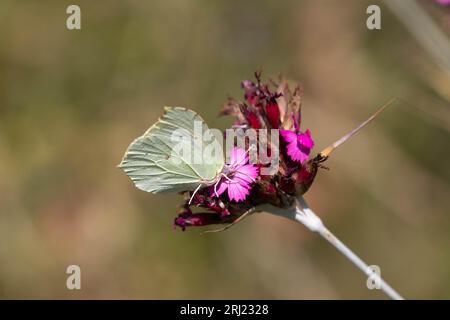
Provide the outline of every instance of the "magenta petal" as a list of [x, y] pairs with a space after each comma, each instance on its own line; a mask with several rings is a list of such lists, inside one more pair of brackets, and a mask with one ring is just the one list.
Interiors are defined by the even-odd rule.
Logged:
[[248, 189], [238, 183], [230, 183], [228, 187], [228, 195], [230, 199], [230, 200], [234, 200], [237, 202], [244, 200], [249, 193]]
[[302, 163], [307, 160], [312, 149], [314, 145], [314, 143], [311, 137], [310, 131], [306, 129], [306, 132], [298, 135], [298, 149], [300, 150], [301, 156], [301, 160], [300, 158], [301, 163]]
[[[306, 148], [311, 149], [312, 149], [314, 145], [314, 141], [312, 139], [309, 129], [307, 129], [306, 132], [298, 135], [298, 140], [299, 144], [300, 144]], [[309, 155], [309, 152], [308, 153]]]
[[289, 143], [287, 147], [287, 153], [291, 158], [292, 160], [297, 161], [303, 162], [304, 160], [304, 155], [300, 150], [298, 147], [298, 143], [296, 142], [291, 142], [293, 143]]
[[238, 193], [238, 198], [236, 200], [237, 202], [245, 200], [245, 199], [249, 194], [249, 189], [245, 188], [239, 188]]
[[235, 198], [236, 197], [235, 184], [228, 184], [228, 196], [231, 201], [233, 201]]
[[287, 143], [295, 142], [296, 144], [297, 140], [297, 134], [295, 132], [288, 130], [279, 130], [279, 132]]
[[227, 190], [228, 198], [231, 200], [235, 199], [234, 198], [234, 189], [230, 188], [230, 184], [227, 184]]
[[217, 189], [217, 195], [222, 195], [220, 194], [224, 193], [228, 186], [226, 182], [229, 182], [227, 181], [222, 181], [218, 184]]
[[232, 147], [234, 148], [231, 150], [230, 159], [229, 167], [234, 167], [242, 165], [245, 165], [248, 161], [248, 156], [244, 149], [236, 147]]
[[252, 183], [256, 178], [258, 175], [258, 168], [252, 165], [246, 165], [239, 167], [236, 171], [234, 178], [235, 178], [239, 179], [248, 184]]

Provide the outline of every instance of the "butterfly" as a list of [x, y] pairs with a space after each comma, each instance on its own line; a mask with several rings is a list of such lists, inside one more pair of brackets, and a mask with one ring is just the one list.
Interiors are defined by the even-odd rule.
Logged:
[[[152, 193], [177, 192], [196, 190], [190, 199], [201, 187], [217, 185], [222, 177], [225, 164], [221, 147], [217, 148], [219, 155], [210, 161], [193, 161], [192, 156], [197, 152], [202, 153], [207, 145], [221, 146], [202, 118], [194, 111], [179, 107], [165, 107], [165, 111], [162, 117], [141, 136], [134, 140], [128, 148], [119, 166], [131, 179], [137, 188]], [[195, 130], [200, 126], [201, 132], [200, 137]]]

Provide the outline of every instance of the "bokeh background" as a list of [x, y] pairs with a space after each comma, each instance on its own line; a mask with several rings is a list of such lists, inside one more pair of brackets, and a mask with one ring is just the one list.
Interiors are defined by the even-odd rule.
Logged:
[[[305, 198], [333, 232], [369, 263], [380, 265], [383, 277], [406, 298], [450, 298], [450, 77], [446, 69], [387, 6], [380, 1], [340, 0], [271, 1], [267, 0], [236, 1], [177, 0], [151, 1], [52, 1], [2, 0], [0, 4], [0, 298], [124, 299], [232, 299], [385, 299], [383, 292], [367, 289], [365, 276], [323, 240], [300, 225], [266, 213], [254, 216], [224, 233], [200, 236], [201, 229], [172, 230], [172, 222], [181, 200], [178, 195], [153, 195], [137, 190], [125, 174], [116, 168], [128, 144], [158, 119], [164, 105], [187, 106], [201, 113], [211, 127], [226, 129], [233, 119], [217, 117], [219, 109], [229, 95], [242, 99], [240, 81], [252, 77], [254, 70], [263, 70], [263, 76], [276, 78], [280, 74], [304, 85], [303, 126], [310, 128], [316, 141], [316, 152], [341, 136], [394, 96], [399, 101], [377, 120], [339, 149], [327, 163], [331, 171], [321, 171]], [[416, 2], [449, 39], [450, 9], [430, 1]], [[366, 28], [366, 7], [371, 4], [381, 5], [383, 29], [371, 31]], [[66, 267], [72, 263], [82, 267], [82, 290], [66, 290]], [[66, 30], [67, 5], [79, 4], [82, 16], [82, 30]]]

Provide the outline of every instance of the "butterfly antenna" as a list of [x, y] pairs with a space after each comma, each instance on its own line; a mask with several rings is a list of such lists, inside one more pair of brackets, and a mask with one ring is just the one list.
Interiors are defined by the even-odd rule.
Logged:
[[188, 204], [190, 205], [195, 195], [199, 190], [201, 186], [201, 185], [200, 183], [194, 191], [189, 200]]
[[319, 157], [323, 158], [327, 158], [334, 150], [354, 135], [369, 123], [385, 110], [388, 107], [394, 102], [396, 101], [396, 98], [394, 98], [390, 100], [379, 109], [370, 117], [354, 129], [345, 135], [335, 142], [324, 149], [319, 153]]

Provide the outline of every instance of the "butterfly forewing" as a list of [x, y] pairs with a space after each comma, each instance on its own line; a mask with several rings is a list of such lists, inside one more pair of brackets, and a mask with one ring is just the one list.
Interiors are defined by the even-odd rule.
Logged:
[[[157, 193], [162, 192], [176, 192], [195, 189], [200, 184], [207, 185], [209, 181], [214, 181], [223, 169], [224, 163], [222, 154], [218, 161], [204, 161], [200, 158], [194, 158], [194, 154], [202, 156], [206, 145], [214, 139], [209, 132], [209, 128], [200, 116], [192, 110], [176, 107], [166, 107], [164, 115], [149, 129], [143, 135], [132, 142], [125, 154], [120, 166], [132, 180], [138, 188], [145, 191]], [[196, 134], [195, 122], [201, 129], [201, 135]]]

